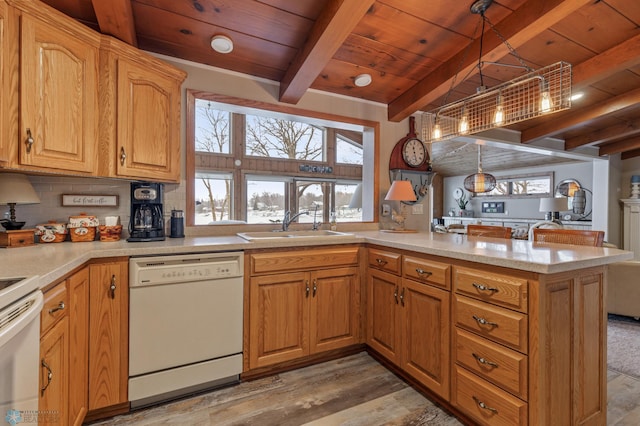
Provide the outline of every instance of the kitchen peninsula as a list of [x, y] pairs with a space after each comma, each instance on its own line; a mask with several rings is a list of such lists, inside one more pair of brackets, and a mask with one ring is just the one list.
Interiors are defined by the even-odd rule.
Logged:
[[[362, 331], [357, 337], [374, 356], [463, 419], [484, 424], [601, 424], [606, 423], [606, 315], [605, 304], [607, 264], [633, 258], [631, 253], [617, 249], [533, 243], [526, 241], [468, 237], [463, 235], [430, 233], [398, 234], [365, 231], [354, 233], [353, 237], [336, 239], [289, 239], [248, 242], [236, 236], [194, 237], [141, 244], [109, 242], [45, 244], [3, 251], [3, 277], [40, 275], [40, 287], [47, 290], [88, 263], [133, 256], [184, 254], [217, 251], [244, 251], [247, 265], [252, 255], [277, 251], [283, 256], [295, 256], [322, 248], [325, 253], [343, 247], [359, 247], [361, 309], [359, 317]], [[436, 332], [426, 323], [435, 318], [434, 305], [439, 323], [437, 343], [428, 333]], [[246, 273], [251, 266], [245, 266], [245, 301], [250, 298]], [[252, 304], [245, 302], [245, 315], [255, 314], [247, 310]], [[126, 392], [120, 408], [126, 407]], [[416, 338], [423, 349], [415, 348]], [[426, 319], [417, 323], [412, 318]]]

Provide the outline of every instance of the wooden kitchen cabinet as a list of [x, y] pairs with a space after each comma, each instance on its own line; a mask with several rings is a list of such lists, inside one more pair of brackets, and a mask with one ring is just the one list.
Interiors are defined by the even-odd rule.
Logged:
[[291, 252], [272, 252], [250, 253], [246, 263], [249, 267], [249, 327], [244, 329], [248, 337], [248, 363], [244, 369], [254, 369], [301, 358], [310, 355], [359, 343], [360, 329], [359, 321], [360, 291], [359, 270], [356, 266], [359, 252], [358, 247], [341, 247], [332, 249], [319, 249]]
[[[367, 276], [367, 344], [381, 355], [401, 368], [435, 393], [448, 400], [450, 387], [450, 348], [450, 265], [422, 257], [375, 249], [369, 249], [368, 254], [369, 270]], [[385, 272], [390, 270], [396, 273]]]
[[128, 278], [128, 259], [123, 257], [89, 264], [89, 334], [88, 407], [90, 411], [107, 409], [111, 407], [124, 407], [123, 411], [128, 410], [127, 386], [128, 378], [128, 305], [129, 301]]
[[0, 98], [0, 167], [8, 165], [12, 157], [11, 153], [12, 141], [15, 135], [17, 123], [13, 123], [14, 126], [12, 131], [12, 121], [9, 114], [10, 109], [13, 104], [17, 104], [17, 87], [12, 89], [11, 77], [17, 70], [17, 62], [14, 58], [18, 56], [11, 47], [14, 44], [18, 44], [15, 40], [14, 31], [10, 30], [14, 21], [9, 15], [12, 11], [4, 0], [0, 0], [0, 88], [2, 95]]
[[18, 155], [17, 164], [9, 164], [22, 169], [75, 173], [83, 175], [95, 175], [98, 150], [98, 67], [100, 35], [74, 20], [39, 2], [23, 1], [11, 1], [19, 15], [19, 85], [19, 101], [17, 114], [12, 115], [12, 121], [19, 121], [17, 137], [13, 142]]
[[49, 424], [68, 425], [81, 425], [87, 412], [88, 395], [87, 391], [88, 367], [88, 268], [83, 268], [45, 293], [45, 301], [41, 316], [41, 341], [40, 390], [39, 410], [42, 415], [41, 422]]
[[104, 161], [99, 166], [101, 175], [125, 178], [138, 178], [157, 181], [180, 182], [180, 123], [181, 85], [186, 77], [186, 73], [115, 39], [104, 37], [101, 54], [101, 67], [104, 71], [101, 75], [101, 122], [100, 135], [103, 142], [103, 151], [107, 154]]

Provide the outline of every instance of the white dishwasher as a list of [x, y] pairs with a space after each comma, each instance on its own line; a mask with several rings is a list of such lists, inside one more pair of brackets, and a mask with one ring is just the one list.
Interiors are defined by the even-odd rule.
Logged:
[[209, 253], [130, 258], [129, 397], [132, 409], [238, 381], [242, 368], [243, 301], [243, 252], [217, 252]]

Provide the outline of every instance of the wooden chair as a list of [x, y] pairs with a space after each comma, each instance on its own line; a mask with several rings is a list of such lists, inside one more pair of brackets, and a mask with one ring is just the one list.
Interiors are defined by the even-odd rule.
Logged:
[[469, 224], [467, 227], [467, 236], [477, 236], [499, 238], [511, 238], [512, 227], [493, 226], [485, 225], [480, 225]]
[[535, 228], [533, 231], [533, 241], [537, 242], [556, 243], [578, 245], [584, 245], [589, 246], [602, 247], [604, 238], [604, 231], [583, 230], [567, 229], [557, 229]]

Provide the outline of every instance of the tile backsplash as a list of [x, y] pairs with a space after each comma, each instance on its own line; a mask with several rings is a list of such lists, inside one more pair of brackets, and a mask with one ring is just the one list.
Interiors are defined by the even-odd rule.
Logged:
[[[16, 206], [16, 217], [18, 221], [26, 221], [25, 228], [33, 228], [37, 225], [51, 221], [68, 223], [69, 216], [74, 216], [84, 213], [97, 217], [102, 225], [106, 216], [119, 216], [123, 229], [127, 229], [130, 216], [130, 181], [111, 179], [53, 176], [28, 176], [41, 201], [40, 204]], [[84, 207], [72, 206], [62, 206], [62, 194], [113, 195], [118, 195], [118, 205], [114, 207], [100, 207], [88, 206]], [[184, 186], [176, 184], [164, 184], [164, 215], [167, 222], [169, 220], [171, 208], [185, 209], [185, 203]], [[0, 206], [0, 218], [8, 218], [9, 210], [8, 206]]]

